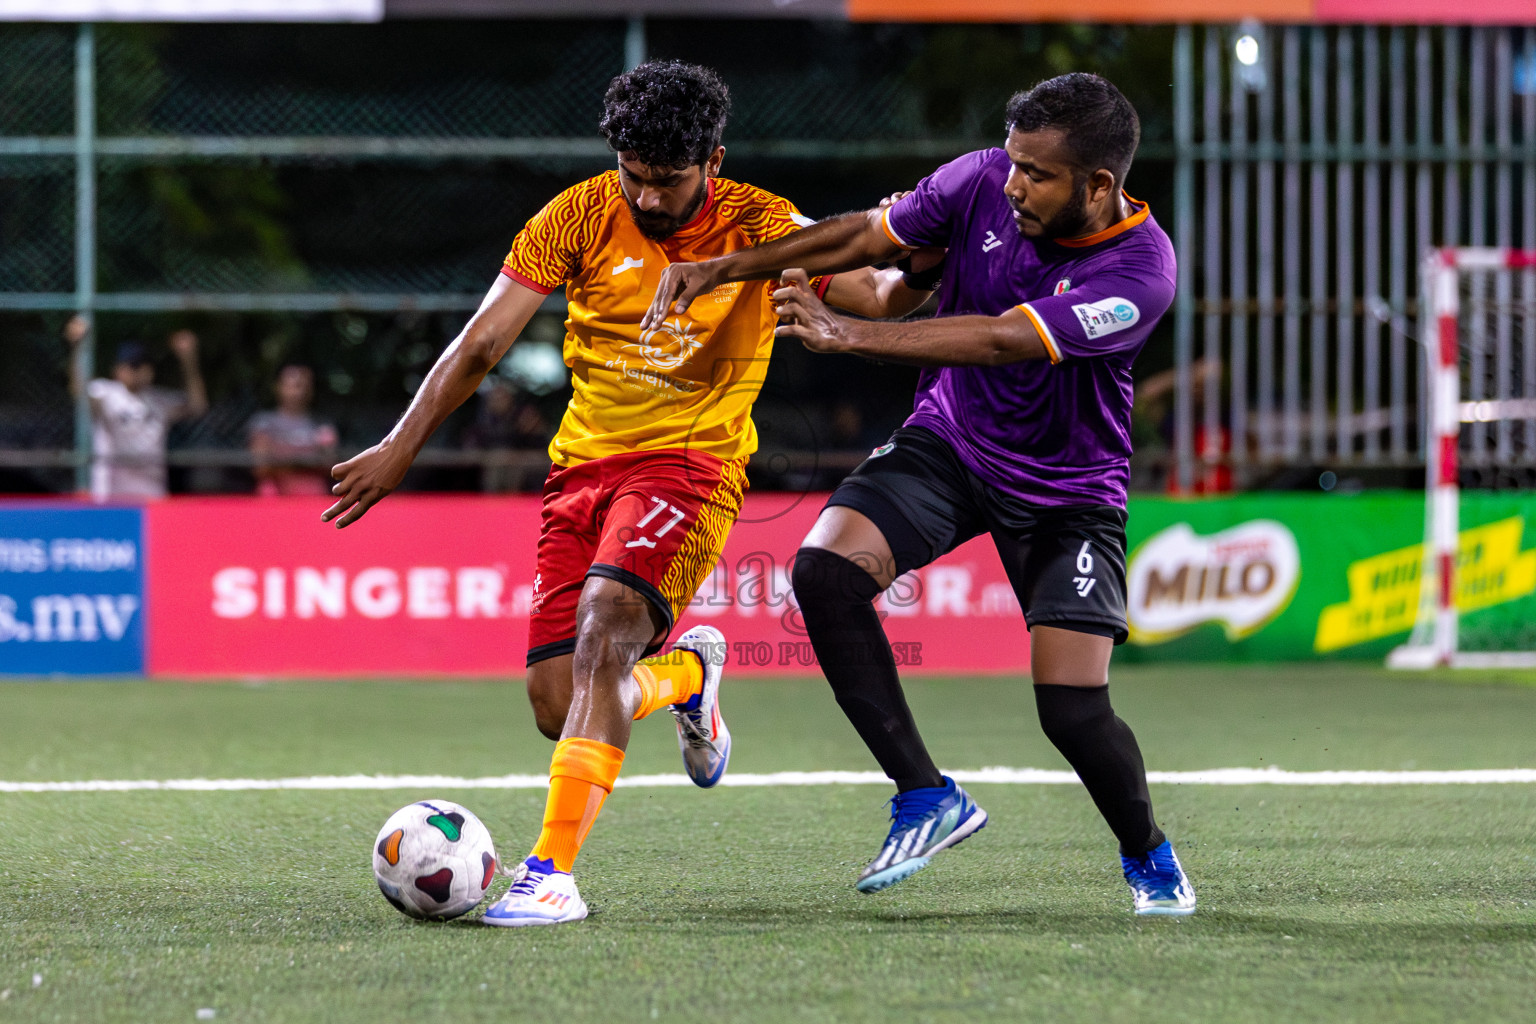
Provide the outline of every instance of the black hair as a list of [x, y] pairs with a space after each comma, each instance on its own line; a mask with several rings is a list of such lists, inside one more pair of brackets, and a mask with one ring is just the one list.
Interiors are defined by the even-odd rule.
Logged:
[[1063, 132], [1066, 144], [1073, 153], [1083, 178], [1099, 168], [1109, 169], [1119, 186], [1124, 182], [1140, 139], [1139, 119], [1133, 107], [1113, 84], [1098, 75], [1086, 73], [1070, 73], [1043, 81], [1011, 97], [1006, 108], [1007, 131], [1034, 132], [1053, 128]]
[[115, 365], [121, 365], [138, 366], [151, 365], [153, 361], [149, 354], [148, 347], [140, 340], [126, 340], [117, 346], [115, 354]]
[[643, 163], [653, 166], [680, 167], [702, 165], [720, 144], [730, 107], [729, 91], [718, 75], [708, 68], [678, 61], [649, 61], [613, 79], [604, 97], [604, 113], [598, 127], [610, 147], [615, 153], [634, 152]]

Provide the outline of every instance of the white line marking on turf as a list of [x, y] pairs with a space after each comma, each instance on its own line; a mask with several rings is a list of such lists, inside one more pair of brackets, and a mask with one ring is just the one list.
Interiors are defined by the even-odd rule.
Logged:
[[[328, 790], [546, 789], [549, 779], [544, 775], [508, 775], [471, 778], [439, 775], [350, 775], [254, 779], [90, 780], [54, 782], [0, 781], [0, 793], [59, 792]], [[1242, 786], [1247, 785], [1342, 786], [1493, 784], [1536, 783], [1536, 769], [1425, 771], [1380, 771], [1358, 770], [1299, 772], [1274, 768], [1233, 768], [1180, 772], [1148, 772], [1148, 782], [1182, 785]], [[781, 787], [847, 785], [890, 785], [885, 776], [876, 772], [826, 771], [728, 775], [719, 782], [721, 787]], [[990, 767], [949, 773], [958, 782], [966, 784], [1071, 785], [1080, 783], [1073, 772], [1022, 768]], [[635, 775], [617, 780], [620, 787], [647, 788], [691, 787], [687, 775]]]

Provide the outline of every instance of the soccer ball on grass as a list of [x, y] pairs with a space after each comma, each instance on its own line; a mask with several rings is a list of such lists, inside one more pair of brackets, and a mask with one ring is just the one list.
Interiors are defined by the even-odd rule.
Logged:
[[383, 826], [373, 847], [373, 869], [380, 891], [394, 907], [410, 917], [429, 920], [446, 920], [460, 916], [480, 903], [500, 868], [491, 836], [479, 818], [462, 806], [446, 800], [428, 800], [411, 804], [394, 813]]

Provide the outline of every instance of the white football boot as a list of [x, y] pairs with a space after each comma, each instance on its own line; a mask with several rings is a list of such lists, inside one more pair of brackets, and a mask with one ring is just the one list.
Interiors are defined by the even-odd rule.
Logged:
[[673, 645], [674, 650], [687, 650], [698, 656], [702, 662], [704, 679], [701, 693], [687, 702], [669, 707], [677, 723], [679, 745], [686, 772], [695, 784], [703, 788], [715, 786], [726, 771], [731, 749], [731, 735], [723, 720], [719, 705], [719, 691], [727, 650], [724, 635], [713, 626], [699, 625], [682, 634]]
[[559, 924], [580, 921], [588, 916], [588, 907], [582, 899], [570, 873], [555, 870], [552, 861], [531, 856], [514, 869], [512, 887], [487, 910], [481, 920], [486, 925], [513, 927]]

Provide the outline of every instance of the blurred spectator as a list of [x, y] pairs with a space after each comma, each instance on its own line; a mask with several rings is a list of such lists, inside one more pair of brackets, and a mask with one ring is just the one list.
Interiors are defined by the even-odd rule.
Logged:
[[191, 330], [178, 330], [168, 337], [168, 346], [181, 365], [186, 392], [154, 388], [154, 367], [144, 343], [127, 340], [118, 346], [111, 378], [83, 381], [73, 354], [90, 332], [90, 325], [78, 315], [66, 323], [64, 337], [70, 349], [70, 391], [76, 398], [83, 392], [89, 397], [93, 426], [92, 498], [99, 502], [118, 499], [143, 500], [166, 496], [166, 436], [170, 423], [203, 415], [209, 409], [206, 390], [197, 359], [198, 339]]
[[314, 373], [309, 366], [287, 363], [279, 371], [275, 387], [277, 409], [255, 414], [248, 425], [249, 447], [253, 456], [258, 495], [328, 495], [330, 490], [329, 464], [333, 462], [338, 441], [337, 431], [333, 425], [317, 421], [309, 414], [314, 395]]
[[[1230, 461], [1231, 447], [1230, 433], [1225, 421], [1225, 406], [1223, 402], [1223, 422], [1218, 423], [1214, 434], [1208, 433], [1202, 416], [1208, 388], [1221, 388], [1223, 367], [1219, 359], [1207, 357], [1196, 360], [1190, 367], [1191, 405], [1194, 416], [1192, 450], [1195, 460], [1195, 476], [1189, 493], [1200, 495], [1231, 493], [1235, 488]], [[1170, 464], [1165, 489], [1169, 495], [1183, 494], [1172, 458], [1176, 429], [1174, 401], [1178, 369], [1170, 368], [1150, 375], [1136, 383], [1132, 418], [1139, 424], [1153, 423], [1157, 439]]]
[[854, 451], [865, 454], [887, 441], [889, 432], [866, 424], [862, 408], [852, 400], [842, 399], [835, 403], [830, 413], [828, 436], [825, 447], [832, 451]]
[[[548, 446], [551, 430], [538, 406], [504, 380], [492, 377], [483, 385], [476, 417], [462, 434], [462, 444], [465, 449], [487, 451], [541, 451]], [[526, 466], [488, 461], [482, 469], [482, 489], [488, 492], [538, 489], [549, 467], [540, 460], [538, 465]]]
[[784, 481], [784, 487], [793, 490], [829, 490], [835, 488], [855, 464], [888, 439], [889, 432], [867, 423], [861, 405], [845, 397], [835, 402], [828, 413], [826, 437], [818, 445], [819, 450], [818, 465], [814, 472], [794, 475]]

